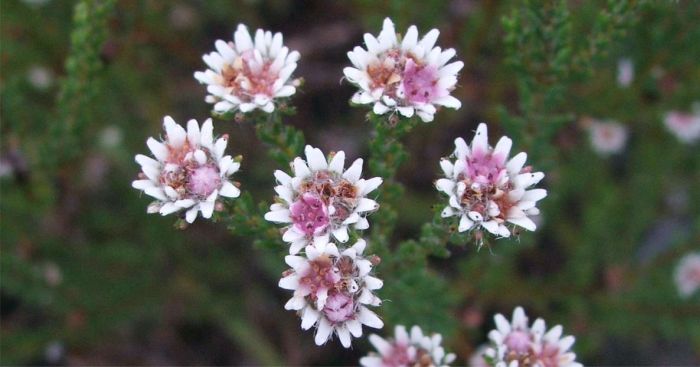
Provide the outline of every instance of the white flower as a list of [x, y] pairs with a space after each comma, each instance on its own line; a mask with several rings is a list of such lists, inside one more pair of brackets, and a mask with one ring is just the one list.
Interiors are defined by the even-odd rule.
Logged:
[[625, 147], [628, 136], [628, 129], [623, 125], [614, 121], [608, 121], [604, 122], [600, 121], [592, 121], [588, 127], [589, 131], [591, 146], [595, 152], [601, 155], [607, 155], [621, 152]]
[[239, 170], [240, 163], [224, 153], [227, 145], [227, 135], [214, 141], [212, 120], [208, 119], [202, 124], [201, 131], [196, 119], [189, 120], [186, 130], [175, 122], [170, 116], [165, 116], [163, 125], [166, 132], [166, 138], [162, 142], [150, 137], [147, 144], [155, 159], [139, 154], [134, 158], [143, 168], [139, 179], [132, 182], [133, 187], [156, 199], [148, 207], [148, 212], [166, 215], [186, 209], [185, 220], [192, 224], [200, 210], [204, 218], [211, 218], [218, 196], [233, 198], [240, 196], [240, 191], [228, 177]]
[[675, 111], [667, 113], [664, 119], [664, 123], [668, 130], [678, 138], [681, 142], [689, 144], [693, 143], [700, 138], [700, 103], [696, 103], [693, 108], [693, 112], [692, 114]]
[[562, 328], [560, 324], [547, 331], [544, 320], [538, 318], [530, 327], [528, 323], [528, 319], [522, 307], [518, 307], [513, 311], [512, 321], [508, 322], [504, 315], [498, 314], [494, 317], [496, 328], [490, 332], [488, 336], [493, 345], [484, 352], [485, 358], [491, 361], [495, 367], [519, 367], [523, 366], [544, 367], [579, 367], [583, 365], [575, 361], [576, 355], [570, 350], [576, 339], [572, 336], [562, 337]]
[[382, 179], [377, 177], [366, 180], [361, 178], [363, 159], [356, 159], [349, 168], [344, 171], [345, 154], [341, 150], [327, 159], [321, 150], [307, 145], [305, 149], [306, 161], [298, 156], [292, 163], [294, 178], [279, 170], [275, 171], [274, 175], [279, 185], [275, 187], [279, 200], [270, 206], [270, 211], [264, 215], [266, 220], [279, 223], [290, 223], [283, 235], [283, 240], [291, 244], [290, 253], [295, 254], [308, 244], [324, 244], [330, 241], [330, 235], [343, 244], [349, 240], [348, 226], [360, 230], [366, 229], [370, 226], [365, 216], [379, 207], [376, 201], [365, 197], [382, 183]]
[[196, 72], [194, 76], [201, 83], [207, 85], [208, 96], [206, 102], [214, 104], [214, 112], [221, 113], [238, 111], [245, 113], [258, 109], [270, 113], [274, 111], [276, 99], [292, 96], [296, 92], [295, 81], [290, 78], [297, 66], [299, 54], [296, 50], [291, 52], [283, 44], [283, 37], [281, 33], [274, 33], [258, 29], [253, 40], [245, 25], [239, 24], [234, 36], [234, 42], [225, 42], [219, 39], [215, 43], [216, 51], [204, 55], [203, 59], [210, 69]]
[[464, 65], [463, 61], [448, 62], [457, 54], [453, 48], [444, 50], [434, 46], [440, 32], [434, 28], [418, 41], [418, 32], [416, 26], [410, 26], [401, 41], [397, 35], [392, 20], [385, 18], [382, 30], [377, 38], [368, 33], [364, 35], [366, 50], [358, 46], [347, 54], [354, 67], [344, 68], [344, 77], [359, 88], [352, 98], [352, 102], [358, 104], [373, 104], [373, 112], [379, 115], [392, 111], [409, 118], [416, 114], [425, 122], [432, 121], [438, 105], [456, 109], [461, 107], [461, 102], [450, 94], [457, 82], [457, 75]]
[[678, 291], [682, 297], [687, 298], [693, 295], [700, 287], [700, 252], [686, 254], [678, 264], [675, 271], [675, 280]]
[[632, 82], [634, 78], [634, 65], [631, 60], [632, 59], [626, 58], [618, 60], [618, 65], [617, 82], [619, 86], [624, 87], [628, 87]]
[[362, 324], [375, 328], [383, 328], [383, 321], [366, 306], [380, 306], [381, 300], [372, 293], [383, 286], [383, 282], [370, 274], [374, 263], [363, 256], [366, 242], [360, 238], [352, 247], [340, 252], [333, 243], [316, 246], [306, 246], [305, 256], [289, 255], [285, 257], [285, 261], [293, 269], [287, 270], [279, 283], [280, 288], [294, 290], [294, 295], [285, 305], [286, 310], [296, 310], [302, 319], [301, 328], [306, 330], [316, 325], [315, 344], [322, 345], [335, 333], [344, 347], [348, 348], [351, 344], [351, 336], [358, 338], [362, 335]]
[[548, 195], [545, 189], [528, 189], [544, 178], [543, 172], [531, 172], [531, 166], [524, 167], [527, 155], [523, 151], [508, 160], [512, 143], [511, 139], [502, 136], [495, 148], [489, 147], [486, 124], [480, 123], [470, 147], [461, 137], [455, 140], [456, 149], [453, 154], [455, 161], [443, 158], [440, 165], [446, 177], [436, 180], [436, 188], [449, 196], [449, 205], [444, 208], [442, 217], [460, 216], [458, 231], [463, 232], [480, 227], [495, 235], [502, 237], [509, 237], [511, 233], [505, 224], [510, 223], [532, 231], [536, 230], [536, 225], [530, 217], [540, 214], [535, 203]]
[[360, 365], [366, 367], [388, 367], [411, 366], [447, 366], [455, 360], [456, 356], [452, 353], [446, 354], [444, 349], [441, 345], [443, 337], [439, 334], [434, 334], [431, 336], [424, 335], [419, 326], [412, 326], [410, 336], [405, 327], [399, 324], [395, 328], [394, 338], [384, 339], [374, 334], [370, 335], [369, 340], [376, 349], [378, 353], [371, 352], [369, 355], [360, 359]]

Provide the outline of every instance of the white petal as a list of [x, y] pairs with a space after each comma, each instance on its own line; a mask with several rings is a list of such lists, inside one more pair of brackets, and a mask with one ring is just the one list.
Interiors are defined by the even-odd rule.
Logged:
[[328, 166], [326, 159], [324, 155], [320, 149], [311, 147], [310, 145], [306, 145], [305, 152], [309, 168], [313, 171], [325, 170]]
[[364, 196], [373, 191], [377, 188], [382, 184], [383, 180], [381, 177], [376, 177], [366, 180], [364, 180], [364, 186], [359, 195]]
[[344, 348], [349, 348], [351, 345], [351, 338], [349, 330], [343, 325], [344, 326], [337, 327], [336, 330], [339, 339]]
[[298, 157], [294, 160], [293, 164], [294, 168], [294, 172], [297, 177], [303, 178], [307, 177], [312, 174], [311, 173], [306, 163], [306, 162], [300, 158]]
[[197, 216], [199, 209], [198, 207], [193, 207], [186, 212], [185, 218], [188, 223], [193, 223]]
[[468, 215], [462, 215], [462, 216], [459, 223], [458, 230], [459, 232], [463, 232], [468, 230], [472, 228], [474, 224], [475, 223], [466, 216]]
[[361, 198], [356, 208], [355, 209], [356, 212], [361, 213], [375, 210], [379, 207], [376, 201], [368, 198]]
[[280, 223], [291, 223], [292, 221], [289, 210], [285, 209], [283, 210], [279, 210], [267, 212], [264, 216], [264, 218], [268, 221]]
[[475, 135], [473, 139], [471, 147], [472, 151], [480, 151], [484, 152], [488, 150], [488, 134], [487, 127], [485, 123], [480, 123], [477, 128]]
[[332, 232], [334, 237], [339, 241], [339, 242], [344, 243], [348, 241], [349, 237], [347, 229], [347, 226], [342, 226]]
[[296, 290], [299, 286], [299, 278], [298, 276], [294, 274], [295, 275], [290, 275], [282, 278], [279, 280], [278, 285], [281, 288], [289, 290]]
[[319, 312], [310, 307], [306, 307], [303, 312], [301, 328], [304, 330], [307, 330], [313, 326], [318, 320], [320, 316]]
[[240, 196], [240, 190], [234, 185], [231, 182], [225, 181], [222, 186], [219, 192], [220, 195], [225, 197], [234, 198]]
[[524, 217], [518, 218], [508, 218], [507, 221], [514, 224], [522, 227], [530, 231], [534, 231], [536, 228], [536, 224], [529, 218], [525, 216]]
[[333, 329], [331, 325], [328, 320], [322, 317], [319, 322], [315, 337], [315, 342], [317, 346], [323, 345], [327, 341], [330, 336]]
[[166, 145], [158, 141], [153, 138], [149, 138], [147, 141], [147, 145], [153, 154], [156, 159], [160, 161], [164, 161], [167, 160], [169, 154], [168, 149]]
[[363, 162], [362, 158], [357, 158], [352, 164], [343, 174], [342, 176], [346, 179], [352, 183], [354, 183], [360, 178], [362, 171], [362, 166]]
[[200, 135], [200, 142], [202, 146], [209, 149], [213, 148], [213, 126], [211, 118], [208, 118], [203, 124], [201, 128]]
[[338, 151], [333, 157], [330, 162], [329, 165], [328, 169], [337, 173], [342, 174], [344, 168], [345, 154], [343, 151]]
[[527, 154], [525, 152], [521, 152], [516, 155], [507, 163], [506, 168], [509, 174], [514, 175], [518, 174], [522, 169], [523, 165], [524, 165], [527, 158]]
[[382, 328], [384, 324], [380, 318], [376, 314], [365, 307], [360, 305], [359, 312], [359, 321], [363, 324], [373, 328]]

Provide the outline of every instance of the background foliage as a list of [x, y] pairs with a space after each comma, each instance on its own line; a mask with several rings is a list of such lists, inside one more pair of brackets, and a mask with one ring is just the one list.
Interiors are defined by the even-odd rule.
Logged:
[[[346, 351], [334, 342], [316, 348], [309, 332], [301, 332], [297, 316], [282, 307], [289, 294], [277, 287], [286, 250], [275, 229], [261, 218], [273, 195], [273, 170], [279, 168], [307, 142], [326, 150], [345, 150], [349, 158], [366, 157], [365, 170], [389, 178], [378, 197], [383, 208], [371, 217], [370, 248], [384, 259], [377, 272], [384, 281], [382, 314], [388, 325], [417, 323], [427, 330], [443, 333], [462, 364], [485, 339], [495, 312], [510, 313], [516, 304], [577, 336], [575, 350], [584, 364], [700, 364], [700, 295], [682, 300], [671, 279], [677, 259], [700, 244], [700, 147], [680, 144], [662, 125], [663, 114], [671, 109], [688, 110], [700, 97], [700, 4], [690, 1], [392, 1], [166, 1], [129, 0], [33, 1], [0, 1], [1, 93], [2, 102], [0, 204], [2, 364], [353, 364], [371, 348], [364, 339]], [[255, 126], [250, 122], [216, 121], [216, 133], [230, 133], [229, 154], [244, 156], [243, 171], [236, 176], [245, 192], [215, 224], [201, 220], [183, 231], [173, 227], [173, 218], [145, 214], [147, 201], [129, 186], [138, 171], [133, 154], [146, 151], [145, 138], [159, 134], [162, 115], [170, 114], [178, 121], [209, 116], [204, 90], [191, 75], [205, 68], [200, 56], [213, 48], [214, 39], [228, 39], [238, 22], [283, 32], [287, 45], [303, 54], [296, 75], [306, 79], [302, 91], [292, 98], [297, 114], [282, 117], [285, 125]], [[431, 186], [439, 171], [438, 159], [450, 153], [457, 135], [469, 139], [478, 122], [489, 121], [493, 141], [504, 133], [514, 138], [515, 150], [529, 152], [529, 163], [547, 173], [540, 228], [515, 240], [491, 241], [479, 252], [468, 237], [457, 235], [436, 216], [444, 200]], [[431, 124], [411, 123], [392, 130], [347, 104], [354, 88], [340, 81], [346, 51], [361, 43], [362, 32], [378, 33], [383, 17], [391, 15], [401, 32], [414, 22], [422, 32], [434, 27], [441, 29], [439, 45], [453, 47], [466, 65], [455, 94], [464, 104], [459, 111], [440, 111]], [[617, 119], [631, 130], [625, 152], [604, 159], [592, 152], [579, 121], [584, 117]], [[632, 59], [636, 78], [627, 89], [615, 84], [619, 58]]]

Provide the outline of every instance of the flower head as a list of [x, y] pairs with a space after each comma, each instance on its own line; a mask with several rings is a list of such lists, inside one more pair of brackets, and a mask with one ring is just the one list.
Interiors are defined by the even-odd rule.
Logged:
[[298, 311], [302, 319], [301, 329], [307, 330], [315, 325], [317, 329], [315, 339], [316, 345], [322, 345], [335, 333], [343, 346], [347, 348], [351, 346], [351, 336], [358, 337], [362, 336], [362, 324], [375, 328], [383, 328], [383, 323], [373, 311], [369, 310], [367, 306], [380, 306], [381, 300], [373, 294], [373, 291], [381, 288], [384, 283], [370, 274], [374, 261], [362, 256], [367, 243], [363, 240], [358, 240], [354, 245], [340, 252], [334, 243], [306, 247], [305, 256], [289, 255], [284, 258], [290, 268], [279, 282], [281, 288], [294, 291], [294, 296], [285, 304], [285, 309]]
[[432, 121], [438, 105], [456, 109], [461, 107], [461, 102], [449, 94], [457, 83], [457, 74], [462, 68], [464, 64], [460, 61], [448, 63], [456, 53], [454, 49], [443, 50], [434, 46], [440, 32], [434, 28], [418, 41], [418, 32], [416, 26], [410, 26], [401, 41], [397, 35], [391, 19], [385, 18], [383, 28], [377, 38], [370, 34], [364, 34], [366, 49], [355, 47], [353, 51], [348, 52], [348, 56], [353, 65], [344, 69], [345, 78], [359, 88], [352, 98], [352, 103], [363, 104], [373, 104], [373, 112], [379, 115], [397, 111], [402, 115], [409, 118], [416, 114], [425, 122]]
[[169, 116], [165, 116], [163, 125], [167, 136], [162, 142], [150, 137], [147, 144], [155, 159], [139, 154], [134, 159], [141, 165], [142, 171], [138, 180], [133, 181], [132, 186], [157, 199], [148, 206], [148, 213], [158, 212], [163, 216], [186, 209], [185, 218], [187, 222], [192, 223], [201, 211], [203, 218], [210, 218], [220, 196], [234, 198], [240, 196], [240, 191], [229, 177], [239, 169], [240, 163], [224, 153], [227, 145], [227, 135], [214, 141], [212, 120], [208, 119], [200, 126], [194, 118], [187, 123], [187, 131]]
[[497, 367], [514, 367], [525, 366], [548, 367], [579, 367], [583, 365], [575, 361], [576, 355], [570, 350], [576, 339], [572, 336], [562, 336], [562, 328], [559, 324], [547, 331], [544, 320], [538, 319], [530, 326], [527, 318], [522, 307], [517, 307], [513, 313], [512, 321], [508, 322], [504, 315], [498, 314], [494, 317], [497, 328], [488, 333], [492, 345], [483, 353], [487, 360]]
[[700, 287], [700, 252], [686, 254], [678, 264], [675, 271], [675, 280], [678, 291], [681, 296], [685, 298], [692, 296]]
[[283, 46], [283, 38], [281, 33], [274, 33], [258, 29], [253, 40], [245, 25], [239, 24], [234, 36], [234, 42], [216, 41], [215, 46], [217, 50], [203, 56], [203, 60], [209, 66], [208, 70], [195, 72], [194, 76], [201, 83], [207, 85], [208, 95], [205, 100], [214, 105], [214, 112], [225, 113], [237, 111], [244, 113], [257, 109], [270, 113], [274, 111], [277, 99], [291, 96], [296, 92], [295, 81], [290, 78], [297, 66], [299, 55], [297, 51], [290, 52], [288, 48]]
[[267, 221], [290, 224], [283, 233], [283, 240], [291, 244], [290, 253], [295, 254], [310, 243], [327, 243], [332, 235], [338, 242], [345, 243], [349, 238], [348, 227], [363, 230], [370, 226], [365, 216], [379, 207], [376, 201], [366, 197], [382, 183], [382, 178], [376, 177], [367, 180], [360, 178], [363, 160], [356, 159], [348, 169], [344, 170], [345, 155], [343, 151], [339, 151], [327, 159], [321, 150], [307, 145], [305, 149], [306, 161], [298, 156], [292, 163], [294, 177], [278, 170], [274, 174], [279, 185], [275, 187], [279, 200], [270, 206], [270, 211], [264, 215]]
[[675, 111], [667, 113], [664, 119], [664, 123], [668, 130], [682, 142], [688, 144], [693, 143], [700, 138], [700, 103], [696, 103], [694, 106], [694, 110], [693, 114]]
[[540, 213], [535, 204], [548, 194], [545, 189], [528, 189], [544, 178], [543, 172], [531, 172], [531, 166], [524, 167], [527, 155], [523, 151], [508, 160], [512, 142], [508, 137], [502, 137], [493, 149], [488, 143], [487, 128], [486, 124], [480, 123], [470, 147], [461, 137], [455, 140], [456, 149], [453, 154], [454, 161], [445, 158], [439, 163], [446, 177], [436, 181], [436, 188], [449, 196], [449, 205], [445, 207], [442, 213], [443, 217], [460, 216], [458, 231], [462, 232], [481, 227], [493, 234], [502, 237], [508, 237], [511, 233], [506, 224], [510, 223], [532, 231], [536, 229], [536, 225], [530, 217]]
[[604, 156], [621, 152], [625, 147], [628, 136], [628, 129], [623, 125], [614, 121], [608, 121], [604, 122], [600, 121], [592, 121], [588, 127], [589, 131], [591, 145], [594, 151], [599, 154]]
[[386, 367], [419, 366], [446, 366], [453, 362], [456, 356], [452, 353], [446, 354], [444, 349], [441, 345], [442, 337], [439, 333], [431, 336], [424, 335], [419, 326], [412, 326], [410, 336], [405, 327], [398, 324], [395, 328], [394, 338], [384, 339], [377, 335], [373, 334], [368, 338], [376, 349], [378, 353], [373, 352], [366, 356], [360, 359], [360, 365], [366, 367]]

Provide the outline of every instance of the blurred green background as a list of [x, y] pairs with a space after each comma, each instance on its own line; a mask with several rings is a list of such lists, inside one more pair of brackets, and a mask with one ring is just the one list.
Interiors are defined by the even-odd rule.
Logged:
[[[162, 116], [171, 114], [177, 122], [208, 117], [210, 105], [204, 103], [205, 89], [194, 80], [193, 71], [206, 69], [200, 55], [212, 50], [215, 39], [230, 39], [237, 24], [283, 32], [286, 45], [302, 54], [296, 74], [306, 81], [292, 101], [298, 112], [285, 121], [304, 132], [307, 142], [326, 151], [343, 149], [350, 158], [367, 156], [370, 131], [364, 109], [348, 106], [354, 88], [341, 80], [348, 49], [361, 44], [363, 32], [378, 34], [383, 17], [391, 16], [400, 32], [415, 23], [422, 34], [435, 27], [442, 31], [437, 45], [457, 48], [457, 58], [466, 62], [454, 95], [464, 103], [459, 111], [440, 111], [432, 124], [421, 124], [403, 139], [410, 155], [396, 177], [404, 186], [397, 229], [388, 244], [402, 260], [413, 249], [398, 242], [418, 236], [421, 225], [445, 204], [432, 185], [439, 173], [438, 159], [451, 153], [456, 136], [470, 140], [478, 121], [489, 122], [492, 145], [504, 133], [514, 138], [514, 151], [529, 151], [528, 163], [547, 174], [539, 229], [515, 239], [494, 241], [480, 251], [465, 237], [453, 236], [448, 249], [403, 265], [398, 260], [376, 268], [386, 287], [378, 293], [386, 301], [380, 311], [388, 325], [379, 334], [390, 335], [394, 325], [419, 323], [424, 330], [442, 333], [460, 365], [486, 340], [496, 312], [509, 314], [516, 305], [577, 337], [574, 348], [582, 363], [591, 365], [700, 364], [700, 294], [681, 299], [673, 281], [674, 266], [685, 253], [700, 249], [700, 145], [682, 144], [663, 127], [662, 118], [670, 110], [688, 111], [700, 95], [700, 1], [367, 1], [185, 1], [122, 0], [118, 1], [2, 0], [0, 4], [1, 52], [0, 223], [1, 363], [53, 365], [235, 365], [240, 364], [353, 365], [372, 348], [364, 337], [346, 351], [336, 341], [316, 348], [311, 331], [302, 332], [297, 315], [282, 308], [290, 294], [276, 286], [284, 265], [285, 245], [254, 245], [255, 236], [230, 233], [224, 224], [199, 220], [184, 231], [173, 227], [174, 218], [146, 214], [147, 199], [129, 186], [140, 170], [132, 157], [147, 152], [145, 138], [160, 135]], [[215, 132], [230, 134], [228, 154], [244, 156], [242, 171], [235, 176], [256, 201], [272, 201], [275, 165], [249, 123], [215, 121]], [[617, 120], [628, 127], [630, 135], [625, 151], [605, 158], [594, 153], [580, 121], [586, 117]], [[618, 59], [631, 59], [635, 78], [627, 88], [617, 84]]]

